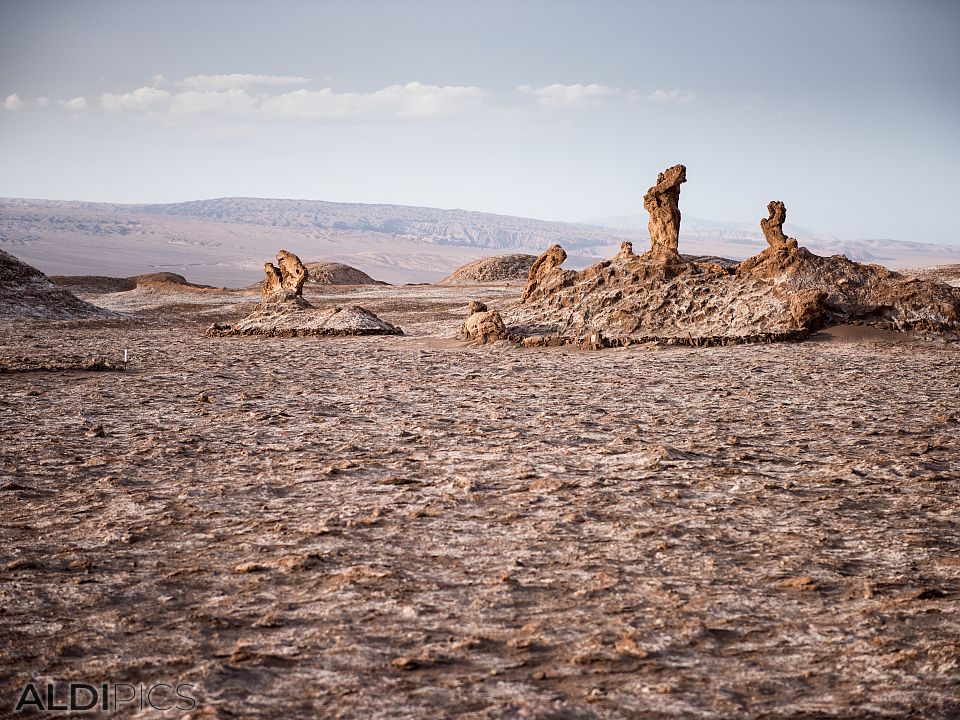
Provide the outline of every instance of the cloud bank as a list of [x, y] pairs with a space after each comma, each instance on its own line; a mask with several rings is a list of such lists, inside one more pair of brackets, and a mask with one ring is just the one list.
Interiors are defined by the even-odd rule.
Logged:
[[[299, 87], [311, 83], [309, 78], [297, 76], [234, 73], [212, 75], [200, 74], [173, 81], [162, 74], [154, 75], [149, 84], [126, 92], [103, 92], [99, 98], [99, 108], [107, 115], [132, 117], [180, 119], [188, 117], [208, 117], [250, 121], [258, 119], [289, 120], [355, 119], [359, 121], [430, 118], [455, 116], [486, 107], [490, 94], [478, 87], [466, 85], [432, 85], [414, 81], [392, 85], [368, 92], [339, 92], [329, 87], [318, 89]], [[696, 96], [691, 90], [657, 89], [645, 95], [635, 90], [627, 90], [598, 83], [555, 84], [538, 87], [520, 85], [515, 90], [535, 101], [538, 107], [554, 111], [600, 109], [617, 102], [664, 104], [692, 102]], [[51, 101], [43, 96], [32, 101], [11, 93], [4, 101], [4, 109], [15, 111], [31, 106], [39, 108], [47, 107]], [[81, 113], [89, 107], [86, 97], [79, 96], [57, 103], [71, 113]], [[499, 104], [516, 104], [516, 96], [501, 96]]]
[[623, 91], [618, 88], [597, 84], [582, 85], [578, 83], [573, 85], [554, 84], [538, 88], [534, 88], [528, 85], [521, 85], [516, 89], [522, 94], [535, 97], [540, 105], [547, 108], [570, 108], [597, 107], [605, 99], [620, 95]]

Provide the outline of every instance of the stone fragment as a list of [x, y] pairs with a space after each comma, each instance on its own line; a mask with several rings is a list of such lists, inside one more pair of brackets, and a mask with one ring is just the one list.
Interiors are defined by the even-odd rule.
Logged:
[[488, 308], [485, 303], [475, 300], [471, 300], [468, 305], [468, 316], [472, 315], [479, 312], [486, 312]]

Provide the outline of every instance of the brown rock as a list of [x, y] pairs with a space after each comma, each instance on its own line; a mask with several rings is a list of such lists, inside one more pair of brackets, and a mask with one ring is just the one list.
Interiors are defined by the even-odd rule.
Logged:
[[567, 257], [565, 250], [559, 245], [553, 245], [538, 257], [530, 269], [526, 285], [521, 296], [521, 302], [529, 298], [546, 285], [546, 280], [558, 271]]
[[633, 247], [632, 242], [625, 241], [620, 244], [620, 251], [616, 257], [620, 259], [632, 257], [634, 256]]
[[798, 246], [797, 240], [786, 236], [783, 231], [783, 225], [786, 219], [786, 211], [785, 204], [781, 201], [770, 201], [767, 206], [768, 212], [768, 217], [761, 219], [760, 224], [765, 237], [770, 246], [776, 248], [784, 247], [795, 248]]
[[268, 261], [264, 266], [266, 277], [262, 287], [262, 293], [265, 297], [269, 297], [283, 291], [283, 280], [281, 270]]
[[277, 259], [282, 276], [283, 289], [296, 295], [302, 296], [302, 288], [308, 276], [308, 271], [301, 261], [298, 256], [281, 249], [277, 255]]
[[471, 300], [468, 305], [468, 316], [472, 315], [479, 312], [486, 312], [488, 308], [485, 303], [475, 300]]
[[298, 256], [285, 250], [280, 250], [277, 255], [278, 267], [269, 262], [264, 265], [266, 280], [262, 289], [263, 296], [268, 297], [280, 293], [303, 297], [303, 286], [308, 276], [308, 272]]
[[651, 239], [651, 252], [656, 255], [677, 255], [681, 215], [678, 204], [681, 184], [686, 182], [685, 165], [676, 165], [659, 174], [655, 185], [648, 190], [643, 199], [645, 208], [650, 215], [648, 226]]
[[824, 303], [828, 294], [813, 287], [799, 291], [790, 301], [790, 311], [797, 329], [809, 331], [814, 331], [823, 327], [825, 320], [825, 312]]
[[461, 329], [462, 336], [468, 339], [486, 343], [508, 339], [507, 330], [500, 313], [494, 310], [473, 313], [465, 321]]

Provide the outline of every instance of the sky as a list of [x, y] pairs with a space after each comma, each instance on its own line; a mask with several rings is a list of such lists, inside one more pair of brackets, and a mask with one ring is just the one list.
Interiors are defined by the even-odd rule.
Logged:
[[662, 169], [680, 162], [688, 167], [680, 208], [690, 216], [723, 221], [758, 221], [771, 198], [785, 201], [791, 223], [845, 239], [876, 238], [960, 244], [955, 219], [960, 179], [960, 4], [949, 0], [699, 1], [442, 0], [259, 1], [0, 0], [0, 196], [127, 202], [171, 202], [228, 196], [281, 197], [458, 208], [565, 221], [643, 213], [642, 196]]

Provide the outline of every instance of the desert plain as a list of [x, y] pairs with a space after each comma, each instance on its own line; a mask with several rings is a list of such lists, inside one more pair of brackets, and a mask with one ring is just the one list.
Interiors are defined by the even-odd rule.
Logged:
[[[80, 295], [119, 314], [109, 319], [0, 323], [0, 498], [0, 685], [4, 712], [27, 682], [189, 683], [197, 707], [173, 714], [127, 706], [97, 716], [223, 718], [673, 718], [956, 717], [960, 712], [960, 537], [956, 531], [960, 466], [960, 348], [955, 341], [851, 326], [832, 327], [800, 342], [696, 348], [650, 343], [599, 351], [470, 344], [456, 338], [471, 299], [498, 309], [516, 301], [521, 285], [308, 287], [305, 296], [317, 308], [355, 302], [404, 329], [403, 337], [206, 337], [208, 324], [245, 317], [259, 299], [252, 292], [150, 288]], [[66, 352], [127, 363], [123, 372], [20, 371], [34, 363], [56, 367]]]

